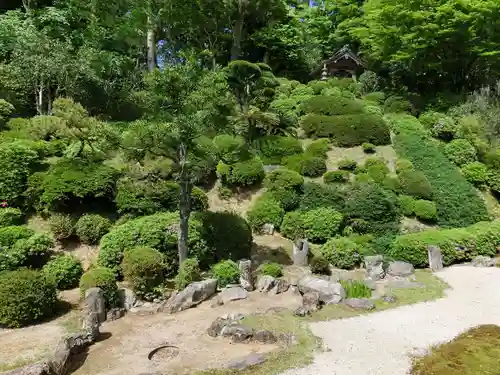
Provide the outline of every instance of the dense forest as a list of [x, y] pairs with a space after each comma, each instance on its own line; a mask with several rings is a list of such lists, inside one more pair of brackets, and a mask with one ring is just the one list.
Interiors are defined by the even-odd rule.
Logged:
[[[271, 227], [290, 241], [305, 237], [318, 248], [314, 264], [350, 268], [361, 265], [363, 255], [382, 253], [391, 259], [404, 260], [420, 268], [428, 265], [426, 245], [441, 245], [446, 265], [481, 255], [494, 255], [500, 243], [496, 229], [500, 188], [500, 2], [493, 0], [346, 0], [307, 2], [296, 0], [123, 0], [109, 1], [55, 0], [17, 0], [0, 9], [0, 301], [0, 324], [16, 326], [38, 320], [52, 311], [46, 304], [55, 300], [54, 288], [105, 286], [109, 304], [115, 303], [117, 279], [130, 281], [138, 295], [150, 300], [162, 294], [163, 280], [175, 278], [178, 289], [201, 277], [199, 271], [209, 270], [224, 283], [231, 283], [239, 272], [234, 261], [250, 257], [253, 235]], [[365, 71], [357, 79], [333, 77], [322, 79], [317, 73], [323, 62], [343, 46], [348, 46], [364, 61]], [[18, 312], [2, 296], [11, 294], [16, 280], [19, 292], [36, 284], [35, 279], [48, 288], [40, 311]], [[99, 246], [99, 254], [86, 273], [74, 255], [61, 255], [68, 240]], [[220, 201], [251, 194], [251, 205], [240, 212], [217, 211], [212, 204], [214, 193]], [[31, 225], [33, 216], [49, 224], [50, 230], [43, 233]], [[39, 278], [47, 272], [56, 283]], [[409, 220], [413, 228], [401, 226]]]

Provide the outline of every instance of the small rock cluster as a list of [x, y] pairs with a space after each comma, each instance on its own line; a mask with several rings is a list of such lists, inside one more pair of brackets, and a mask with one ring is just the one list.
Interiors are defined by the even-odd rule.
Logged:
[[486, 256], [482, 256], [480, 255], [472, 259], [472, 265], [475, 267], [496, 267], [499, 262], [499, 258], [490, 258]]

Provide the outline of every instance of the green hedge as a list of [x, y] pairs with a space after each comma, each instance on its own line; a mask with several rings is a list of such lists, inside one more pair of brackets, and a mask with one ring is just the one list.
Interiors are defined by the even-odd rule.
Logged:
[[310, 155], [303, 154], [285, 157], [282, 161], [282, 164], [287, 168], [307, 177], [317, 177], [321, 176], [325, 173], [327, 169], [326, 164], [324, 159]]
[[101, 238], [108, 232], [111, 227], [111, 221], [107, 218], [100, 215], [94, 214], [86, 214], [81, 216], [75, 225], [75, 231], [81, 242], [87, 244], [94, 244], [98, 243]]
[[222, 182], [223, 184], [243, 187], [247, 187], [258, 184], [264, 179], [265, 173], [262, 162], [258, 157], [229, 165], [219, 161], [217, 168], [217, 173], [218, 177]]
[[364, 109], [363, 101], [357, 100], [352, 100], [341, 97], [318, 95], [302, 102], [300, 106], [300, 112], [307, 114], [313, 113], [315, 114], [335, 116], [333, 115], [346, 115], [363, 113]]
[[72, 255], [58, 255], [48, 262], [42, 269], [43, 273], [54, 281], [58, 289], [63, 290], [71, 289], [78, 286], [81, 277], [83, 273], [83, 268], [79, 259]]
[[326, 184], [341, 183], [345, 183], [349, 182], [350, 174], [348, 171], [342, 170], [339, 170], [335, 171], [330, 171], [326, 172], [323, 176], [323, 182]]
[[478, 255], [482, 255], [490, 257], [494, 257], [500, 244], [500, 220], [490, 222], [479, 222], [469, 227], [437, 230], [431, 230], [398, 236], [388, 250], [387, 254], [393, 258], [399, 260], [407, 261], [417, 267], [428, 267], [428, 258], [427, 247], [430, 245], [438, 246], [441, 250], [443, 257], [443, 264], [447, 266], [460, 261], [468, 261]]
[[461, 175], [459, 171], [425, 134], [424, 129], [417, 119], [411, 116], [393, 116], [390, 121], [395, 134], [395, 148], [399, 155], [410, 160], [417, 170], [423, 171], [433, 189], [433, 199], [437, 207], [437, 223], [443, 227], [464, 227], [483, 220], [487, 220], [488, 216], [484, 202], [478, 195], [473, 186]]
[[261, 230], [264, 224], [273, 224], [275, 228], [279, 228], [281, 224], [284, 214], [284, 210], [280, 203], [273, 196], [271, 192], [265, 193], [256, 200], [253, 205], [247, 213], [248, 220], [252, 228], [257, 231]]
[[301, 126], [305, 133], [309, 137], [327, 137], [332, 138], [333, 142], [341, 147], [351, 147], [358, 146], [366, 142], [376, 145], [383, 145], [390, 144], [390, 133], [387, 125], [382, 117], [374, 114], [360, 114], [336, 116], [330, 116], [311, 114], [301, 119]]
[[254, 142], [253, 147], [256, 149], [264, 164], [280, 164], [283, 157], [303, 153], [303, 148], [301, 143], [298, 139], [291, 137], [271, 136], [267, 136], [261, 138]]
[[134, 292], [142, 299], [152, 297], [156, 297], [155, 292], [155, 288], [162, 284], [164, 280], [164, 256], [157, 250], [147, 247], [134, 247], [125, 251], [123, 260], [121, 265], [124, 276], [124, 280], [128, 282]]
[[96, 267], [90, 269], [82, 275], [79, 285], [81, 296], [83, 297], [88, 289], [96, 287], [100, 288], [103, 292], [107, 307], [116, 307], [119, 301], [118, 288], [113, 271], [104, 267]]
[[35, 234], [33, 230], [25, 226], [9, 226], [7, 227], [0, 228], [0, 247], [6, 247], [4, 248], [10, 247], [19, 240], [28, 238]]
[[339, 184], [331, 185], [325, 185], [313, 182], [309, 182], [304, 184], [303, 194], [301, 198], [300, 207], [301, 210], [311, 210], [323, 207], [331, 207], [337, 210], [342, 211], [344, 207], [347, 193], [343, 186]]
[[4, 207], [5, 208], [0, 208], [0, 227], [13, 226], [22, 224], [23, 220], [23, 216], [22, 212], [18, 208]]

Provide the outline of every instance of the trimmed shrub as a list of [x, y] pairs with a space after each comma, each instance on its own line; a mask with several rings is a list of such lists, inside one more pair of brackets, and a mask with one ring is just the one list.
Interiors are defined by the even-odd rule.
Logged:
[[364, 108], [362, 101], [356, 100], [351, 100], [346, 98], [320, 95], [309, 98], [300, 104], [300, 112], [307, 114], [313, 113], [316, 114], [333, 116], [336, 115], [346, 115], [362, 113]]
[[362, 281], [358, 280], [339, 280], [344, 289], [346, 293], [346, 298], [370, 298], [372, 294], [372, 290]]
[[[149, 247], [157, 250], [165, 255], [165, 277], [175, 276], [178, 270], [178, 255], [177, 250], [179, 223], [179, 215], [176, 211], [172, 213], [160, 213], [131, 220], [121, 225], [113, 227], [109, 233], [102, 237], [100, 244], [100, 250], [98, 258], [98, 264], [109, 269], [119, 278], [122, 274], [121, 265], [125, 250], [136, 247]], [[207, 263], [213, 255], [202, 235], [203, 231], [203, 225], [194, 215], [189, 222], [189, 237], [188, 242], [189, 256], [198, 258], [203, 265]]]
[[258, 184], [265, 178], [265, 174], [262, 162], [258, 158], [254, 158], [249, 160], [241, 162], [236, 163], [230, 166], [230, 172], [229, 176], [228, 181], [231, 185], [240, 186], [246, 187]]
[[303, 215], [303, 219], [306, 238], [314, 243], [322, 243], [334, 236], [338, 233], [343, 219], [343, 217], [341, 213], [331, 208], [324, 207], [305, 212]]
[[236, 163], [242, 159], [242, 154], [245, 150], [245, 141], [244, 137], [227, 134], [219, 134], [213, 138], [213, 142], [216, 152], [217, 158], [225, 163], [230, 164]]
[[489, 172], [488, 167], [484, 164], [480, 162], [473, 162], [468, 164], [463, 165], [461, 169], [463, 175], [467, 181], [478, 187], [482, 187], [487, 183], [489, 176]]
[[389, 190], [399, 195], [402, 191], [401, 184], [399, 179], [398, 176], [392, 175], [387, 175], [382, 182], [382, 186], [388, 190]]
[[431, 186], [426, 176], [423, 172], [412, 170], [407, 169], [400, 172], [398, 176], [400, 182], [401, 188], [404, 194], [413, 196], [417, 198], [426, 199], [431, 199], [433, 191]]
[[337, 237], [329, 240], [321, 247], [321, 253], [335, 268], [348, 269], [352, 269], [360, 264], [361, 258], [360, 246], [355, 242], [345, 237]]
[[284, 157], [303, 153], [302, 143], [297, 139], [292, 137], [266, 136], [255, 141], [253, 147], [256, 149], [264, 164], [279, 164]]
[[37, 233], [27, 238], [22, 238], [16, 241], [7, 252], [9, 256], [12, 268], [26, 267], [31, 268], [42, 268], [49, 259], [54, 245], [54, 241], [51, 237], [44, 233]]
[[0, 227], [5, 227], [10, 226], [21, 225], [23, 221], [23, 215], [21, 211], [17, 208], [3, 207], [4, 208], [0, 208]]
[[230, 260], [224, 260], [212, 266], [211, 269], [212, 276], [216, 279], [218, 283], [218, 287], [222, 288], [230, 284], [235, 284], [239, 282], [240, 272], [238, 266], [234, 261]]
[[279, 168], [267, 174], [264, 185], [268, 190], [289, 189], [300, 191], [304, 182], [304, 178], [297, 172], [289, 169], [283, 168]]
[[401, 208], [403, 215], [407, 216], [411, 216], [414, 214], [415, 208], [415, 199], [411, 196], [405, 195], [403, 195], [398, 197], [399, 201], [399, 204]]
[[74, 222], [73, 218], [69, 215], [61, 214], [54, 214], [50, 217], [49, 224], [50, 228], [56, 240], [62, 240], [66, 239], [70, 237], [74, 234]]
[[285, 213], [283, 208], [277, 200], [271, 194], [265, 193], [256, 200], [253, 205], [247, 213], [248, 220], [252, 228], [257, 231], [261, 230], [264, 224], [273, 224], [275, 228], [279, 228], [281, 224], [284, 214]]
[[57, 293], [55, 284], [51, 280], [46, 278], [41, 272], [27, 269], [20, 269], [13, 271], [0, 273], [0, 324], [12, 328], [16, 328], [41, 321], [54, 315], [56, 311], [57, 303]]
[[413, 117], [409, 116], [393, 117], [391, 122], [395, 135], [395, 148], [399, 155], [410, 160], [417, 169], [423, 172], [432, 188], [433, 198], [437, 208], [437, 223], [442, 227], [460, 227], [470, 225], [479, 221], [489, 219], [484, 202], [478, 195], [474, 188], [459, 172], [446, 156], [441, 153], [434, 143], [429, 140], [422, 132], [422, 125]]
[[47, 263], [42, 270], [46, 277], [53, 280], [58, 290], [68, 290], [77, 287], [80, 279], [83, 273], [83, 268], [79, 259], [72, 255], [58, 255]]
[[436, 207], [434, 202], [425, 200], [416, 200], [414, 203], [414, 212], [417, 218], [422, 220], [425, 221], [435, 221], [437, 212]]
[[335, 144], [341, 147], [352, 147], [360, 145], [365, 142], [372, 143], [376, 145], [383, 145], [390, 144], [390, 134], [387, 125], [382, 117], [372, 114], [363, 114], [336, 116], [330, 116], [311, 114], [302, 118], [301, 122], [301, 126], [308, 137], [328, 137], [332, 139]]
[[176, 289], [181, 290], [183, 289], [193, 282], [200, 281], [201, 279], [201, 273], [198, 260], [195, 258], [191, 258], [185, 260], [181, 265], [179, 269], [179, 273], [175, 276], [175, 285]]
[[317, 95], [321, 93], [321, 91], [327, 87], [329, 87], [328, 86], [327, 82], [316, 80], [315, 80], [307, 83], [307, 86], [311, 87], [313, 90], [315, 95]]
[[280, 228], [280, 232], [284, 237], [295, 240], [295, 239], [302, 238], [305, 234], [305, 226], [303, 218], [303, 212], [299, 211], [293, 211], [288, 213], [284, 216], [283, 221]]
[[376, 152], [376, 146], [371, 143], [366, 142], [362, 144], [362, 146], [363, 152], [368, 154], [372, 154]]
[[341, 170], [353, 171], [355, 170], [357, 166], [357, 162], [355, 160], [347, 159], [343, 159], [338, 162], [338, 168]]
[[424, 126], [426, 128], [430, 130], [432, 135], [435, 137], [448, 142], [454, 138], [457, 131], [457, 126], [454, 119], [441, 113], [432, 111], [429, 111], [424, 113], [419, 116], [419, 120]]
[[283, 274], [283, 266], [280, 264], [272, 262], [268, 262], [270, 263], [264, 263], [260, 266], [258, 270], [261, 275], [265, 275], [270, 276], [277, 278], [281, 277]]
[[19, 240], [28, 238], [35, 234], [33, 230], [25, 226], [10, 226], [6, 227], [0, 228], [0, 247], [8, 248], [12, 246]]
[[390, 257], [408, 262], [412, 264], [416, 267], [423, 268], [428, 266], [428, 258], [427, 247], [431, 245], [438, 246], [441, 250], [443, 257], [443, 264], [447, 266], [460, 261], [469, 261], [477, 255], [482, 255], [490, 257], [494, 257], [500, 244], [500, 221], [495, 221], [491, 222], [479, 222], [469, 227], [437, 230], [429, 230], [421, 232], [397, 236], [387, 253]]
[[321, 256], [316, 256], [311, 259], [310, 264], [310, 268], [312, 273], [315, 274], [325, 275], [329, 275], [331, 274], [330, 265], [328, 261], [328, 260]]
[[343, 186], [338, 184], [330, 185], [324, 185], [312, 182], [304, 183], [304, 192], [300, 204], [300, 209], [306, 211], [324, 207], [329, 207], [337, 209], [338, 211], [342, 211], [344, 207], [346, 197], [346, 193]]
[[384, 105], [384, 113], [405, 113], [403, 112], [411, 113], [413, 109], [413, 108], [410, 102], [404, 98], [400, 96], [390, 96], [385, 100]]
[[296, 209], [300, 203], [301, 198], [300, 193], [295, 190], [275, 189], [268, 192], [274, 197], [274, 199], [278, 201], [283, 209], [287, 212]]
[[88, 289], [96, 287], [100, 288], [103, 292], [107, 307], [114, 307], [118, 305], [119, 298], [118, 293], [118, 289], [113, 271], [104, 267], [96, 267], [90, 269], [82, 275], [79, 285], [81, 296], [83, 297]]
[[306, 149], [305, 154], [320, 158], [327, 159], [327, 152], [328, 152], [330, 148], [329, 141], [328, 139], [321, 139], [314, 141], [307, 146]]
[[397, 158], [395, 167], [396, 169], [396, 173], [400, 173], [403, 171], [409, 170], [413, 170], [414, 168], [414, 167], [411, 161], [407, 159], [398, 159]]
[[384, 180], [385, 180], [388, 173], [389, 173], [389, 170], [384, 161], [384, 163], [382, 164], [377, 164], [366, 167], [366, 173], [376, 182], [380, 184], [383, 184]]
[[372, 176], [367, 173], [360, 173], [355, 175], [355, 183], [359, 184], [364, 183], [375, 183], [375, 181]]
[[476, 150], [472, 144], [468, 141], [464, 139], [456, 139], [445, 145], [444, 150], [445, 155], [452, 161], [459, 166], [466, 164], [471, 163], [477, 160]]
[[385, 93], [383, 92], [370, 92], [365, 95], [364, 98], [365, 101], [373, 102], [379, 104], [383, 104], [385, 100]]
[[326, 164], [324, 159], [312, 156], [305, 154], [297, 155], [289, 156], [283, 159], [282, 163], [285, 167], [289, 169], [297, 172], [304, 176], [311, 177], [318, 177], [322, 175], [326, 170]]
[[75, 230], [76, 234], [80, 239], [80, 241], [86, 244], [94, 244], [98, 243], [101, 238], [108, 232], [111, 227], [111, 223], [110, 220], [100, 215], [94, 214], [85, 214], [79, 218], [75, 226]]
[[340, 183], [344, 183], [349, 182], [350, 173], [347, 171], [343, 170], [340, 170], [336, 171], [330, 171], [326, 172], [323, 176], [323, 181], [325, 184]]
[[123, 271], [124, 278], [129, 284], [138, 297], [144, 299], [150, 299], [157, 297], [154, 292], [155, 288], [162, 284], [164, 280], [164, 256], [158, 251], [149, 247], [134, 247], [125, 251], [121, 267]]

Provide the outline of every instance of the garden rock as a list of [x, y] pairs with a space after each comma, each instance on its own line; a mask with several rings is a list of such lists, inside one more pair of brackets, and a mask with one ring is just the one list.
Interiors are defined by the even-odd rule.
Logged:
[[365, 266], [367, 273], [368, 278], [373, 279], [371, 280], [377, 281], [385, 277], [385, 272], [383, 268], [383, 255], [375, 255], [373, 256], [366, 256], [364, 259]]
[[376, 282], [371, 279], [368, 278], [364, 280], [364, 284], [369, 288], [372, 290], [376, 290], [377, 289], [377, 285]]
[[294, 266], [305, 267], [308, 265], [308, 244], [307, 240], [302, 239], [298, 239], [298, 240], [294, 242], [293, 247], [293, 254], [292, 254]]
[[320, 302], [320, 296], [318, 292], [305, 292], [302, 297], [302, 305], [294, 311], [294, 315], [302, 317], [309, 315], [314, 312], [318, 310]]
[[389, 288], [396, 289], [420, 288], [425, 287], [424, 283], [410, 281], [405, 279], [394, 279], [396, 280], [392, 280], [387, 284]]
[[267, 275], [263, 275], [263, 276], [259, 278], [257, 285], [257, 290], [260, 292], [268, 292], [274, 288], [276, 280], [274, 277]]
[[42, 362], [37, 364], [29, 365], [24, 367], [1, 373], [3, 375], [53, 375], [53, 374], [49, 366], [46, 362]]
[[311, 276], [306, 276], [300, 280], [298, 285], [300, 292], [304, 294], [310, 292], [317, 292], [319, 295], [319, 301], [325, 304], [336, 304], [342, 301], [343, 298], [345, 298], [346, 294], [344, 289], [340, 283], [336, 283]]
[[492, 267], [496, 265], [495, 259], [490, 258], [485, 256], [475, 256], [472, 261], [472, 265], [475, 267]]
[[403, 277], [412, 275], [414, 273], [414, 269], [413, 265], [407, 262], [401, 261], [395, 261], [390, 263], [387, 272], [389, 275], [394, 276]]
[[289, 290], [290, 285], [286, 280], [282, 279], [276, 279], [274, 285], [274, 286], [269, 293], [272, 294], [279, 294], [284, 293]]
[[261, 330], [253, 332], [253, 339], [259, 342], [266, 344], [272, 344], [277, 342], [278, 340], [276, 336], [270, 331], [266, 330]]
[[233, 343], [241, 343], [246, 341], [253, 337], [253, 330], [239, 323], [231, 322], [231, 323], [223, 327], [220, 333], [220, 336], [225, 337], [229, 337]]
[[174, 294], [158, 308], [158, 312], [164, 312], [173, 313], [185, 310], [195, 306], [206, 300], [215, 294], [217, 289], [217, 279], [209, 279], [198, 282], [194, 282], [188, 285], [185, 289], [178, 293]]
[[85, 308], [86, 314], [94, 314], [98, 317], [98, 322], [101, 323], [106, 320], [106, 315], [105, 300], [103, 292], [100, 288], [89, 288], [85, 293]]
[[396, 303], [397, 301], [397, 300], [396, 296], [392, 295], [386, 295], [382, 297], [382, 300], [387, 303]]
[[261, 233], [265, 235], [273, 235], [275, 230], [274, 225], [272, 224], [266, 223], [268, 224], [264, 224], [261, 229]]
[[217, 300], [219, 304], [226, 304], [229, 302], [237, 300], [245, 299], [248, 297], [248, 293], [243, 287], [239, 286], [228, 286], [230, 287], [225, 287], [218, 296]]
[[77, 354], [83, 351], [94, 342], [94, 338], [85, 332], [79, 332], [61, 339], [54, 351], [51, 358], [47, 363], [51, 370], [51, 374], [65, 374], [70, 365], [71, 355]]
[[135, 305], [137, 301], [137, 300], [135, 293], [130, 289], [126, 288], [122, 288], [118, 290], [118, 293], [120, 302], [120, 306], [124, 308], [127, 311], [131, 310]]
[[429, 266], [432, 271], [436, 271], [442, 269], [443, 267], [442, 254], [440, 248], [437, 246], [431, 245], [427, 247], [428, 253]]
[[246, 369], [251, 366], [259, 365], [265, 362], [265, 356], [259, 353], [252, 353], [240, 359], [234, 360], [227, 366], [232, 369], [242, 370]]
[[89, 313], [87, 312], [83, 321], [83, 329], [87, 336], [88, 335], [93, 341], [97, 340], [100, 334], [100, 329], [99, 331], [100, 324], [99, 317], [97, 313]]
[[363, 298], [349, 298], [344, 301], [346, 305], [352, 308], [357, 309], [367, 310], [371, 310], [375, 309], [375, 304], [371, 300]]
[[113, 321], [122, 318], [124, 315], [125, 317], [126, 312], [125, 308], [111, 308], [107, 313], [107, 320], [109, 321]]
[[253, 291], [254, 289], [254, 285], [252, 271], [252, 261], [250, 260], [240, 260], [238, 266], [239, 266], [240, 276], [239, 281], [241, 285], [245, 290], [249, 291]]

